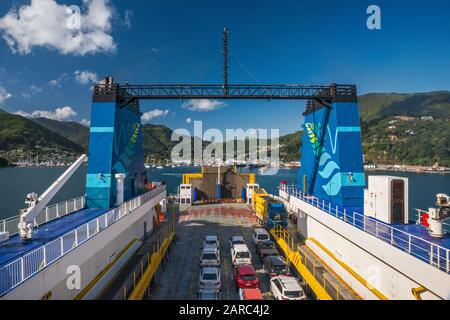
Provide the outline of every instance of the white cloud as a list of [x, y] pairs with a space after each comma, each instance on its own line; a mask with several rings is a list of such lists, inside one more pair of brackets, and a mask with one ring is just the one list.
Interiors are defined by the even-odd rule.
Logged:
[[12, 97], [12, 96], [4, 87], [0, 86], [0, 104], [1, 104], [8, 99]]
[[80, 122], [81, 124], [86, 126], [89, 127], [90, 127], [91, 121], [87, 119], [82, 119]]
[[168, 115], [169, 114], [169, 110], [168, 109], [164, 110], [156, 109], [151, 111], [143, 113], [143, 114], [141, 117], [142, 121], [147, 122], [148, 122], [156, 118], [164, 117]]
[[204, 112], [216, 110], [226, 105], [222, 102], [217, 100], [203, 99], [192, 99], [188, 101], [184, 103], [183, 102], [182, 108], [187, 109], [191, 111], [199, 111]]
[[158, 47], [153, 47], [149, 49], [149, 52], [154, 54], [157, 55], [165, 53], [167, 53], [169, 49], [164, 45], [162, 45]]
[[117, 49], [114, 40], [110, 34], [111, 24], [115, 9], [111, 6], [109, 0], [83, 0], [83, 12], [77, 13], [78, 9], [74, 11], [72, 7], [58, 4], [55, 0], [31, 0], [31, 4], [21, 6], [19, 10], [11, 9], [0, 21], [0, 31], [7, 44], [14, 53], [29, 54], [34, 47], [42, 47], [54, 49], [63, 54], [83, 55], [105, 52], [113, 52]]
[[57, 108], [54, 110], [36, 110], [30, 113], [25, 112], [20, 110], [14, 113], [21, 116], [29, 118], [46, 118], [54, 120], [63, 121], [69, 120], [71, 118], [77, 115], [77, 113], [69, 106], [64, 106], [66, 107]]
[[192, 120], [189, 116], [186, 120], [186, 123], [190, 124], [192, 121]]
[[20, 93], [23, 98], [28, 100], [31, 99], [32, 95], [28, 92], [27, 92], [24, 91]]
[[54, 80], [49, 81], [48, 85], [52, 88], [57, 88], [61, 87], [61, 84], [66, 81], [69, 80], [69, 74], [67, 73], [63, 73], [56, 79], [52, 79]]
[[34, 93], [39, 93], [43, 91], [43, 89], [39, 87], [34, 84], [33, 83], [30, 87], [30, 91]]
[[75, 80], [80, 84], [84, 85], [88, 85], [94, 83], [98, 83], [99, 81], [98, 75], [94, 72], [88, 71], [90, 70], [82, 71], [78, 70], [74, 72]]
[[122, 20], [122, 25], [129, 29], [130, 29], [132, 24], [131, 21], [131, 20], [134, 15], [134, 13], [130, 10], [126, 10], [125, 12], [125, 16], [123, 22]]

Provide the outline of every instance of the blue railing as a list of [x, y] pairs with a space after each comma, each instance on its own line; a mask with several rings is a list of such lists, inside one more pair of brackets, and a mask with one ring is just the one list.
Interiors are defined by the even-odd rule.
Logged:
[[[33, 222], [35, 226], [38, 226], [59, 218], [71, 213], [79, 210], [83, 208], [85, 200], [84, 195], [76, 198], [72, 199], [45, 207], [36, 217]], [[10, 218], [0, 221], [0, 232], [8, 232], [10, 237], [18, 233], [19, 214]]]
[[165, 185], [158, 185], [156, 188], [146, 193], [124, 203], [119, 207], [115, 208], [100, 216], [84, 224], [52, 241], [45, 244], [36, 249], [21, 256], [4, 266], [0, 267], [0, 296], [10, 291], [54, 262], [91, 238], [134, 210], [147, 202], [154, 197], [165, 191]]
[[419, 237], [372, 218], [356, 212], [348, 212], [345, 208], [343, 209], [338, 206], [334, 205], [327, 201], [321, 200], [316, 197], [306, 194], [298, 190], [296, 186], [285, 185], [281, 185], [280, 190], [309, 204], [320, 209], [325, 212], [349, 224], [374, 236], [383, 241], [388, 243], [397, 248], [447, 273], [450, 273], [450, 250]]

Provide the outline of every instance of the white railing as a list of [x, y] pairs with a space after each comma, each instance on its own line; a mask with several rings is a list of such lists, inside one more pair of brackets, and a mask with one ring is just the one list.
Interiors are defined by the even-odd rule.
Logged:
[[[34, 220], [34, 225], [38, 226], [48, 222], [64, 216], [68, 214], [84, 208], [84, 204], [85, 200], [84, 195], [76, 198], [48, 206], [41, 211]], [[6, 219], [0, 221], [0, 232], [9, 232], [10, 236], [17, 234], [18, 230], [19, 216], [17, 216]]]
[[362, 230], [423, 261], [447, 273], [450, 273], [450, 250], [412, 234], [386, 224], [375, 219], [356, 212], [347, 212], [347, 210], [334, 205], [327, 201], [321, 200], [316, 197], [306, 194], [298, 190], [296, 186], [292, 185], [280, 185], [280, 190], [284, 191], [289, 194], [312, 205], [333, 216]]
[[[429, 215], [428, 214], [428, 212], [420, 209], [415, 208], [412, 210], [417, 211], [417, 220], [416, 224], [421, 224], [422, 222], [422, 216], [425, 214]], [[442, 222], [443, 228], [447, 233], [450, 233], [450, 224], [445, 222]]]
[[0, 268], [0, 296], [1, 296], [13, 289], [49, 265], [68, 253], [117, 221], [165, 190], [165, 185], [158, 185], [156, 188], [146, 193], [124, 203], [119, 207], [115, 208], [92, 220], [49, 242], [1, 267]]

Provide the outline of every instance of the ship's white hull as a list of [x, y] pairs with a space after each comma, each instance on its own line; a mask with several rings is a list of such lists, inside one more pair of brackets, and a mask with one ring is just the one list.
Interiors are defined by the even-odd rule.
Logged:
[[280, 189], [280, 197], [285, 201], [287, 208], [296, 215], [298, 231], [307, 239], [306, 244], [318, 256], [358, 294], [364, 299], [399, 299], [403, 300], [416, 299], [411, 290], [423, 287], [427, 289], [421, 295], [421, 299], [450, 299], [449, 275], [432, 266], [357, 228], [335, 217], [308, 203], [290, 195]]
[[[5, 295], [1, 299], [18, 299], [23, 300], [30, 299], [37, 300], [46, 298], [65, 300], [77, 298], [89, 298], [93, 299], [102, 291], [112, 278], [118, 266], [113, 266], [110, 271], [99, 276], [110, 263], [114, 261], [118, 264], [124, 264], [130, 252], [137, 249], [137, 244], [129, 246], [132, 241], [142, 239], [146, 233], [151, 232], [153, 227], [153, 219], [156, 215], [155, 206], [167, 196], [165, 190], [142, 205], [132, 211], [117, 221], [36, 274]], [[118, 254], [129, 245], [128, 253], [125, 253], [121, 259], [116, 259]], [[79, 267], [80, 287], [76, 288], [77, 267]], [[83, 297], [78, 296], [90, 283], [89, 290], [84, 290]]]

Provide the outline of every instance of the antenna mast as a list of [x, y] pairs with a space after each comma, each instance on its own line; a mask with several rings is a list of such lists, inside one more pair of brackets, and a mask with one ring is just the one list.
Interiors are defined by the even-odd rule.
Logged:
[[223, 47], [224, 71], [224, 84], [223, 82], [224, 95], [228, 95], [228, 40], [229, 30], [225, 27], [223, 31]]

